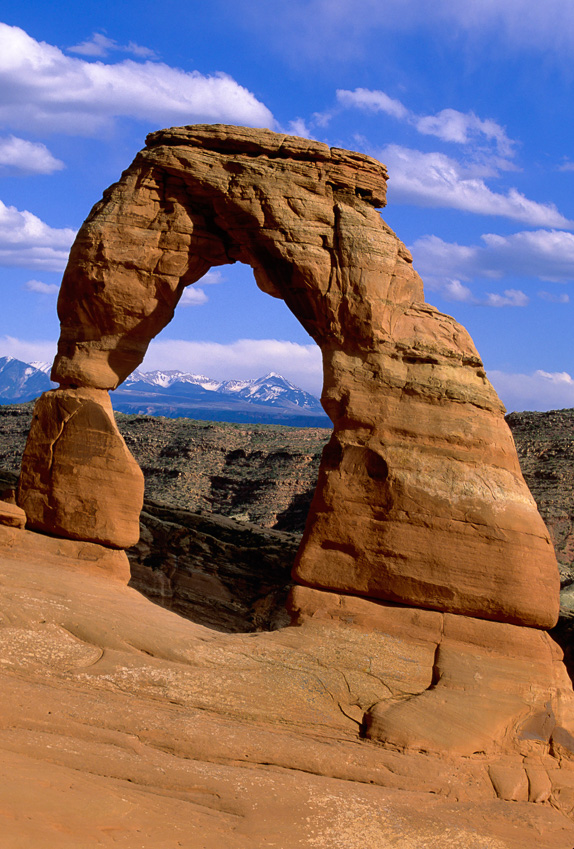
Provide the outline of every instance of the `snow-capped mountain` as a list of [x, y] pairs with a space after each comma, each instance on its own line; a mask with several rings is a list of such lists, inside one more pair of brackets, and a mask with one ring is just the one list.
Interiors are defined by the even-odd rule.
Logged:
[[117, 391], [122, 393], [126, 390], [143, 389], [145, 385], [151, 388], [169, 389], [171, 393], [185, 391], [185, 385], [199, 387], [204, 390], [231, 396], [254, 403], [283, 406], [287, 404], [313, 411], [322, 412], [321, 404], [316, 397], [296, 386], [274, 371], [258, 379], [240, 380], [235, 379], [219, 381], [204, 375], [181, 372], [177, 370], [144, 372], [136, 370], [125, 381]]
[[13, 357], [0, 357], [0, 403], [6, 404], [15, 403], [22, 403], [33, 399], [53, 386], [49, 379], [48, 373], [32, 364], [25, 363]]
[[329, 426], [330, 422], [316, 397], [296, 386], [274, 371], [258, 379], [240, 380], [235, 379], [219, 381], [204, 375], [174, 371], [162, 371], [146, 372], [136, 371], [111, 395], [114, 408], [122, 412], [175, 417], [183, 416], [203, 420], [263, 423], [278, 423], [297, 426]]
[[[145, 372], [137, 370], [111, 395], [114, 408], [120, 412], [175, 417], [186, 417], [203, 420], [281, 424], [299, 426], [329, 426], [330, 422], [316, 397], [296, 386], [274, 371], [258, 379], [240, 380], [217, 380], [206, 376], [174, 370]], [[55, 386], [49, 379], [51, 364], [38, 362], [28, 364], [11, 357], [2, 357], [0, 361], [0, 404], [21, 403], [35, 398], [43, 392]]]
[[150, 372], [142, 372], [136, 369], [123, 383], [123, 387], [129, 387], [136, 383], [143, 383], [153, 386], [158, 386], [164, 388], [169, 388], [175, 383], [187, 383], [200, 386], [206, 389], [216, 391], [221, 384], [221, 381], [217, 381], [204, 375], [198, 375], [174, 370], [164, 371], [158, 370]]
[[34, 368], [44, 373], [49, 376], [52, 368], [52, 364], [50, 363], [39, 361], [32, 361], [29, 365]]
[[245, 381], [223, 381], [217, 391], [257, 403], [282, 406], [288, 403], [301, 408], [317, 411], [322, 411], [319, 400], [314, 396], [296, 386], [280, 375], [275, 372], [271, 372], [265, 376], [257, 379]]

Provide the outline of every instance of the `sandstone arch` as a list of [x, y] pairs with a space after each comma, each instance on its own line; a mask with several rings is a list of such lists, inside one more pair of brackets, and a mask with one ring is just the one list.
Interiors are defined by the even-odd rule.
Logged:
[[472, 340], [460, 325], [424, 302], [423, 288], [408, 251], [376, 211], [385, 204], [386, 170], [370, 157], [267, 131], [221, 126], [193, 126], [155, 132], [118, 183], [108, 189], [82, 226], [71, 253], [58, 304], [62, 332], [52, 375], [62, 386], [39, 402], [23, 465], [19, 498], [33, 528], [116, 546], [129, 545], [136, 533], [142, 478], [115, 430], [106, 397], [142, 360], [149, 342], [170, 320], [182, 291], [212, 267], [240, 260], [252, 266], [258, 286], [271, 295], [282, 298], [321, 348], [324, 362], [323, 404], [334, 425], [295, 570], [296, 581], [309, 586], [512, 623], [547, 627], [555, 623], [558, 610], [558, 573], [549, 537], [520, 472], [512, 438], [503, 418], [504, 409], [488, 381]]

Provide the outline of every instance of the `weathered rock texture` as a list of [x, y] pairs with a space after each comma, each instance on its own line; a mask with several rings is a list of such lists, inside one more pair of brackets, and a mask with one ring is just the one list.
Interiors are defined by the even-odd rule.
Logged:
[[[523, 480], [501, 403], [487, 380], [479, 357], [465, 329], [424, 302], [422, 283], [405, 247], [376, 212], [385, 203], [386, 173], [382, 165], [369, 157], [266, 131], [216, 126], [195, 126], [155, 132], [118, 183], [107, 190], [82, 227], [71, 252], [58, 303], [62, 334], [51, 377], [65, 387], [115, 388], [141, 361], [150, 340], [169, 322], [185, 286], [197, 281], [210, 267], [238, 261], [250, 264], [259, 287], [284, 301], [321, 348], [324, 362], [323, 404], [334, 424], [333, 436], [323, 456], [319, 482], [295, 571], [295, 579], [307, 585], [501, 621], [545, 627], [554, 624], [558, 611], [558, 576], [550, 539]], [[20, 490], [32, 526], [46, 526], [26, 480]], [[76, 522], [70, 512], [58, 525], [58, 532], [71, 535]], [[88, 538], [122, 545], [124, 537], [112, 540], [93, 531]]]
[[[0, 798], [2, 849], [119, 849], [263, 849], [565, 849], [574, 846], [574, 768], [569, 756], [564, 706], [552, 646], [541, 631], [301, 588], [298, 601], [310, 614], [300, 625], [268, 633], [226, 634], [195, 624], [157, 606], [108, 575], [111, 567], [121, 572], [125, 553], [0, 526]], [[436, 751], [448, 719], [458, 744]], [[384, 739], [392, 726], [409, 746], [402, 751]], [[476, 733], [481, 752], [468, 755], [468, 731]], [[401, 711], [417, 715], [407, 740]], [[332, 614], [334, 602], [343, 607], [347, 622]], [[429, 713], [415, 711], [425, 698], [433, 702]], [[362, 735], [365, 714], [371, 716], [369, 738]], [[519, 702], [518, 718], [505, 712], [509, 704]], [[530, 663], [531, 688], [525, 687], [524, 672]], [[476, 693], [480, 673], [488, 686]], [[459, 738], [461, 717], [467, 740]], [[542, 702], [546, 694], [554, 715]]]
[[19, 485], [19, 504], [26, 512], [31, 527], [73, 539], [96, 541], [113, 547], [126, 548], [136, 543], [139, 537], [139, 514], [143, 501], [144, 482], [141, 470], [129, 452], [117, 428], [108, 393], [97, 389], [65, 389], [48, 391], [36, 402], [30, 433], [23, 459]]

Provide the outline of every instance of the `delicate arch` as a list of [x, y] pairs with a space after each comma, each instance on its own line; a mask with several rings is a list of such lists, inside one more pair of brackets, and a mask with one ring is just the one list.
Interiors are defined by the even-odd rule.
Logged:
[[[170, 320], [184, 287], [198, 280], [210, 267], [240, 261], [252, 266], [258, 286], [284, 301], [321, 348], [324, 365], [323, 405], [335, 427], [323, 457], [319, 481], [295, 570], [296, 581], [312, 586], [487, 618], [543, 626], [553, 624], [557, 614], [557, 571], [550, 539], [523, 480], [503, 408], [489, 382], [470, 337], [460, 325], [424, 302], [422, 283], [407, 250], [376, 211], [385, 204], [386, 170], [376, 159], [273, 132], [218, 125], [177, 128], [150, 134], [146, 147], [90, 213], [73, 246], [58, 302], [61, 336], [52, 375], [65, 395], [114, 389], [142, 360], [149, 342]], [[20, 499], [36, 527], [51, 529], [48, 506], [58, 497], [53, 471], [33, 475], [35, 434], [31, 437], [23, 469]], [[87, 538], [121, 546], [125, 539], [98, 533], [96, 514]], [[73, 522], [59, 517], [58, 533], [73, 534]]]

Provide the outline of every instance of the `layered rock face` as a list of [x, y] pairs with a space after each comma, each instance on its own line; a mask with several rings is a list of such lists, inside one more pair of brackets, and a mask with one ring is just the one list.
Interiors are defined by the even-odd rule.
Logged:
[[[295, 570], [295, 580], [310, 586], [525, 625], [550, 626], [556, 621], [558, 577], [550, 539], [523, 480], [501, 404], [487, 380], [475, 347], [463, 327], [424, 302], [422, 283], [405, 247], [376, 212], [385, 202], [385, 167], [370, 157], [267, 131], [220, 126], [194, 126], [155, 132], [118, 183], [107, 190], [82, 227], [72, 249], [58, 303], [62, 334], [52, 377], [72, 394], [81, 388], [113, 389], [141, 362], [149, 342], [170, 320], [184, 288], [199, 279], [210, 267], [240, 261], [251, 265], [259, 287], [284, 300], [322, 350], [325, 377], [322, 401], [335, 427], [323, 457], [319, 482]], [[50, 503], [58, 499], [55, 483], [23, 478], [20, 497], [33, 527], [48, 527], [38, 493]], [[123, 536], [81, 528], [84, 538], [116, 545], [125, 545]], [[76, 520], [58, 518], [57, 533], [76, 536]], [[33, 435], [27, 455], [33, 454], [38, 435]]]

